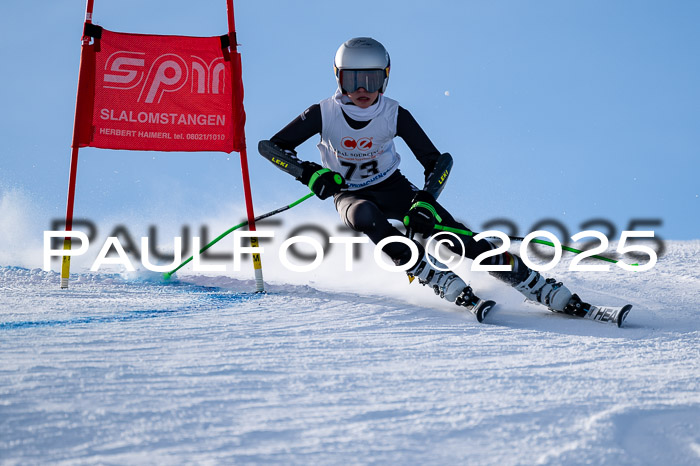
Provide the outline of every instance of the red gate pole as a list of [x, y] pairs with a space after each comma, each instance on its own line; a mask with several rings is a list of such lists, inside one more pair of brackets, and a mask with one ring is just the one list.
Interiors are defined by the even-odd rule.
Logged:
[[[250, 185], [247, 155], [247, 150], [244, 144], [240, 151], [241, 166], [246, 206], [249, 231], [256, 231], [251, 189]], [[229, 37], [230, 47], [232, 54], [237, 54], [237, 46], [233, 0], [227, 0], [227, 12], [229, 31]], [[253, 257], [254, 270], [256, 283], [256, 292], [264, 292], [264, 286], [260, 254], [255, 253]], [[250, 240], [251, 247], [259, 247], [259, 242], [257, 236], [252, 236]], [[234, 60], [238, 57], [232, 57], [231, 62], [232, 70], [234, 66]], [[236, 93], [233, 91], [234, 107], [235, 112], [235, 105]], [[244, 126], [241, 126], [243, 131], [243, 140], [245, 143], [245, 137]]]
[[[85, 80], [83, 66], [83, 55], [85, 47], [89, 45], [90, 37], [83, 35], [82, 40], [78, 84], [78, 92], [76, 98], [76, 106], [74, 118], [74, 122], [71, 158], [69, 176], [69, 184], [66, 211], [65, 231], [72, 231], [73, 215], [78, 162], [79, 142], [78, 144], [79, 106], [78, 100], [81, 87], [81, 80]], [[63, 289], [68, 288], [70, 269], [70, 255], [64, 255], [62, 258], [61, 277], [60, 286]], [[85, 24], [91, 24], [93, 10], [94, 0], [87, 0], [85, 19]], [[63, 250], [71, 251], [71, 237], [65, 237]]]

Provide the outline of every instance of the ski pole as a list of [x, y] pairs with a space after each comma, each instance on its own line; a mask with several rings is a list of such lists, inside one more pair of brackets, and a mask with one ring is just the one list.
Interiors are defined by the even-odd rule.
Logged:
[[[437, 224], [439, 225], [435, 225], [435, 229], [464, 235], [467, 236], [475, 236], [476, 234], [470, 231], [459, 229]], [[589, 257], [613, 263], [617, 263], [620, 261], [598, 255], [593, 255]], [[577, 254], [583, 253], [584, 251], [562, 245], [562, 250], [563, 250]], [[536, 239], [531, 240], [534, 243], [555, 247], [554, 243], [547, 241]], [[509, 236], [507, 237], [514, 241], [524, 241], [522, 237]], [[640, 264], [636, 263], [631, 266], [637, 266]]]
[[[258, 216], [254, 218], [255, 223], [259, 221], [290, 209], [310, 198], [316, 195], [312, 192], [308, 194], [290, 204]], [[227, 230], [199, 250], [199, 255], [204, 252], [233, 231], [248, 225], [249, 222], [247, 220]], [[164, 279], [167, 280], [177, 271], [191, 261], [192, 261], [194, 256], [191, 256], [184, 261], [177, 267], [171, 271], [163, 274]]]

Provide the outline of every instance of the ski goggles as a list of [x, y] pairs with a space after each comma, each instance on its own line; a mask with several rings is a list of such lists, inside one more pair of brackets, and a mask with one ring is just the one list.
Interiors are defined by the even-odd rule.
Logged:
[[360, 88], [364, 88], [367, 92], [372, 93], [381, 90], [388, 73], [388, 69], [369, 69], [365, 70], [339, 70], [338, 78], [342, 89], [345, 93], [351, 93], [356, 91]]

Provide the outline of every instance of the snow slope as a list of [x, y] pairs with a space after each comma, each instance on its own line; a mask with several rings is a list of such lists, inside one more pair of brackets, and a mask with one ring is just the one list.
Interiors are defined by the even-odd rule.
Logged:
[[700, 465], [700, 241], [667, 242], [667, 252], [651, 272], [636, 274], [614, 268], [605, 274], [567, 272], [564, 262], [551, 273], [587, 299], [606, 304], [634, 303], [625, 328], [561, 316], [523, 302], [517, 293], [481, 274], [468, 277], [473, 284], [500, 303], [488, 324], [478, 324], [471, 315], [434, 297], [431, 291], [415, 284], [368, 288], [360, 295], [326, 280], [310, 286], [290, 283], [269, 284], [267, 295], [251, 294], [252, 283], [225, 276], [184, 276], [167, 284], [146, 275], [75, 274], [69, 290], [59, 290], [57, 273], [10, 266], [0, 268], [0, 464], [266, 463], [303, 464], [655, 464]]

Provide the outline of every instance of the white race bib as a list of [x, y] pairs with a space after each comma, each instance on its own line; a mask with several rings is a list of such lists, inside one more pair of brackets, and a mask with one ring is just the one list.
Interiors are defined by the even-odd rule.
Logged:
[[376, 105], [380, 106], [371, 120], [364, 128], [356, 130], [349, 126], [342, 112], [340, 100], [333, 97], [320, 102], [322, 121], [321, 140], [318, 145], [324, 166], [343, 175], [350, 190], [355, 190], [376, 184], [390, 176], [397, 168], [400, 162], [400, 156], [396, 151], [393, 139], [397, 131], [398, 102], [381, 95]]

